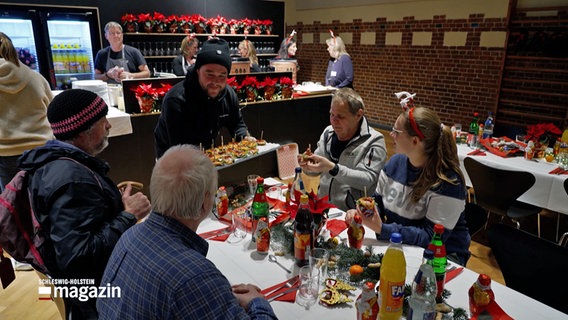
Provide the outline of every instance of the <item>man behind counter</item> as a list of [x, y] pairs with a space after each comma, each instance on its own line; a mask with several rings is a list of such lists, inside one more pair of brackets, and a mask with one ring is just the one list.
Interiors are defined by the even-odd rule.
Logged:
[[121, 25], [116, 22], [112, 21], [106, 24], [104, 29], [105, 33], [105, 37], [108, 41], [110, 45], [107, 47], [99, 50], [95, 58], [95, 79], [106, 81], [110, 83], [120, 83], [122, 79], [142, 78], [146, 78], [150, 77], [150, 71], [145, 60], [140, 51], [136, 48], [123, 44], [123, 34]]
[[195, 65], [189, 70], [184, 81], [173, 86], [164, 97], [161, 114], [154, 132], [156, 153], [157, 158], [160, 158], [165, 151], [172, 146], [182, 144], [191, 144], [198, 147], [209, 148], [217, 137], [221, 128], [226, 127], [231, 135], [239, 141], [243, 139], [256, 141], [256, 139], [248, 135], [247, 127], [243, 119], [239, 106], [239, 100], [234, 90], [225, 84], [231, 68], [231, 60], [228, 43], [224, 39], [212, 38], [204, 43], [201, 50], [197, 56]]

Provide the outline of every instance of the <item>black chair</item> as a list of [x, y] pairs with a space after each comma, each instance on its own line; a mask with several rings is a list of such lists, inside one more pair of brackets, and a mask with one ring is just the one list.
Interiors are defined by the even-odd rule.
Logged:
[[518, 229], [502, 224], [493, 224], [487, 231], [490, 246], [500, 268], [507, 286], [545, 304], [568, 314], [568, 304], [563, 293], [568, 287], [568, 249], [555, 243]]
[[536, 206], [524, 203], [517, 200], [518, 198], [533, 186], [536, 180], [532, 173], [520, 171], [512, 171], [494, 168], [481, 163], [470, 157], [464, 158], [464, 165], [473, 187], [475, 196], [476, 203], [488, 211], [485, 227], [487, 230], [487, 223], [490, 213], [495, 213], [511, 219], [520, 228], [520, 219], [526, 217], [536, 214], [538, 219], [538, 235], [540, 238], [540, 212], [542, 209]]

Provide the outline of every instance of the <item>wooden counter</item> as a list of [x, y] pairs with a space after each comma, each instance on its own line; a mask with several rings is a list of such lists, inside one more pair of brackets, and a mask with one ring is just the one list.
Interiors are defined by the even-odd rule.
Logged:
[[[329, 124], [329, 109], [331, 101], [331, 94], [309, 96], [287, 100], [283, 100], [245, 104], [241, 105], [243, 116], [251, 134], [258, 138], [263, 130], [263, 138], [270, 142], [282, 144], [292, 142], [298, 143], [301, 153], [310, 144], [314, 150], [318, 140], [325, 127]], [[159, 114], [132, 114], [131, 118], [133, 134], [126, 135], [109, 138], [109, 145], [98, 157], [108, 161], [111, 167], [109, 175], [113, 181], [135, 180], [144, 184], [144, 193], [149, 194], [149, 187], [151, 172], [155, 162], [154, 139], [153, 132], [159, 117]], [[219, 185], [228, 185], [244, 183], [248, 174], [253, 173], [266, 177], [278, 175], [276, 155], [275, 150], [267, 153], [229, 167], [219, 169]], [[230, 137], [223, 131], [225, 141], [230, 141]]]

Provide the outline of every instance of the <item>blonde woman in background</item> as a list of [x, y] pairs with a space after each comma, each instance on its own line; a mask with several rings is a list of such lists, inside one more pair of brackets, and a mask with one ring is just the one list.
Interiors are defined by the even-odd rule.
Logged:
[[239, 53], [242, 58], [248, 58], [250, 61], [250, 72], [261, 72], [261, 71], [255, 48], [252, 42], [248, 40], [244, 40], [239, 43], [238, 49]]
[[189, 35], [182, 40], [181, 47], [181, 55], [176, 56], [173, 60], [172, 65], [173, 69], [173, 73], [178, 76], [185, 76], [190, 67], [195, 63], [195, 58], [198, 51], [199, 41], [194, 34]]
[[19, 61], [14, 47], [10, 38], [0, 31], [0, 192], [19, 170], [17, 160], [26, 151], [45, 144], [48, 140], [53, 139], [53, 134], [47, 119], [47, 107], [53, 97], [50, 87], [46, 79]]
[[353, 88], [353, 84], [354, 74], [352, 61], [349, 54], [347, 53], [344, 42], [339, 36], [334, 36], [332, 32], [332, 37], [326, 40], [327, 47], [330, 57], [327, 70], [326, 72], [325, 81], [326, 86], [332, 86], [337, 88], [348, 87]]

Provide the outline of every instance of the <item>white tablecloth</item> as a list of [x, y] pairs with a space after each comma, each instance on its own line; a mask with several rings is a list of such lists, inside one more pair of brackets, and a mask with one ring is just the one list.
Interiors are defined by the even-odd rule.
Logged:
[[130, 115], [127, 113], [123, 112], [118, 109], [114, 107], [109, 107], [108, 110], [107, 118], [110, 123], [112, 127], [111, 126], [109, 137], [111, 137], [129, 134], [133, 132]]
[[[560, 175], [550, 174], [548, 173], [559, 165], [542, 161], [533, 161], [524, 159], [524, 157], [511, 157], [505, 158], [498, 156], [486, 151], [486, 156], [475, 155], [469, 156], [476, 160], [490, 166], [501, 169], [520, 171], [526, 171], [535, 175], [536, 181], [532, 188], [520, 197], [518, 200], [531, 204], [553, 211], [568, 214], [568, 196], [564, 189], [563, 183], [568, 177], [568, 175]], [[458, 144], [458, 153], [460, 160], [460, 166], [466, 180], [466, 185], [471, 186], [471, 182], [463, 165], [463, 159], [468, 156], [467, 154], [474, 150], [463, 144]]]
[[[236, 243], [209, 241], [210, 246], [207, 258], [213, 262], [226, 276], [231, 283], [254, 283], [263, 289], [283, 281], [290, 277], [283, 269], [276, 264], [268, 261], [267, 256], [262, 256], [256, 253], [255, 247], [251, 240], [250, 233], [246, 238]], [[568, 315], [562, 313], [496, 282], [492, 282], [492, 287], [499, 305], [514, 319], [568, 319]], [[329, 308], [316, 304], [308, 310], [294, 303], [275, 301], [271, 304], [278, 318], [282, 320], [291, 319], [308, 319], [343, 320], [356, 318], [356, 310], [352, 302]], [[477, 278], [478, 274], [465, 268], [462, 273], [447, 284], [446, 288], [452, 293], [447, 303], [454, 307], [460, 307], [468, 310], [468, 296], [467, 291]], [[422, 261], [423, 248], [403, 244], [407, 265], [407, 272], [406, 283], [410, 284]], [[363, 246], [372, 245], [375, 253], [384, 253], [389, 243], [376, 240], [373, 232], [367, 229]], [[209, 231], [225, 226], [216, 220], [208, 218], [199, 226], [198, 233]], [[299, 268], [295, 266], [293, 257], [287, 256], [278, 258], [281, 263], [297, 274]], [[358, 296], [361, 290], [357, 290], [350, 296], [354, 301]], [[339, 237], [346, 238], [346, 232], [343, 232]], [[533, 278], [526, 281], [535, 281]]]

